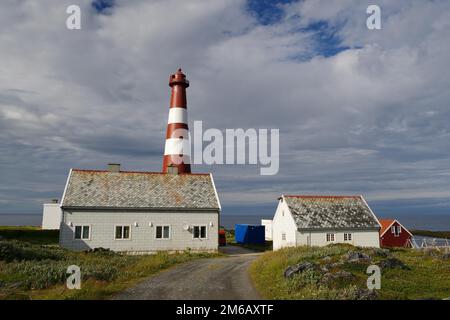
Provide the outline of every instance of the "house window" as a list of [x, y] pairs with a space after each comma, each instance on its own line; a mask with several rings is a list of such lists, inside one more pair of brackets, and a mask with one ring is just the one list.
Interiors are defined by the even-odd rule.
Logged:
[[120, 239], [130, 239], [130, 226], [116, 226], [115, 231], [115, 239], [119, 240]]
[[89, 240], [90, 238], [90, 226], [75, 226], [75, 233], [74, 238], [76, 239]]
[[284, 233], [282, 233], [282, 240], [285, 241], [286, 239], [286, 234]]
[[194, 226], [193, 229], [193, 237], [195, 238], [202, 239], [206, 239], [206, 226]]
[[170, 239], [170, 226], [156, 226], [156, 239]]
[[344, 241], [351, 241], [352, 239], [352, 234], [350, 233], [344, 233]]
[[335, 234], [333, 233], [327, 233], [326, 236], [326, 241], [329, 242], [334, 242], [335, 240]]
[[401, 232], [401, 226], [397, 225], [398, 226], [393, 226], [391, 227], [391, 231], [394, 235], [395, 237], [399, 237], [399, 236]]

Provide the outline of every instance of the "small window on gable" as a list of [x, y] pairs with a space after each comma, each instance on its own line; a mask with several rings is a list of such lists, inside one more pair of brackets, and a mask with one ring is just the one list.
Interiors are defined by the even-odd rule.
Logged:
[[284, 233], [282, 233], [282, 240], [285, 241], [286, 239], [286, 234]]

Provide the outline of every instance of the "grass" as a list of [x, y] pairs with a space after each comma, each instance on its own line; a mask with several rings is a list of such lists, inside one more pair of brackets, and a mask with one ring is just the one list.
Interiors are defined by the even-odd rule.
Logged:
[[266, 251], [271, 251], [272, 249], [272, 241], [267, 241], [266, 240], [264, 244], [242, 244], [236, 243], [235, 238], [235, 232], [232, 228], [231, 230], [225, 230], [226, 232], [226, 239], [227, 245], [229, 245], [240, 246], [251, 250], [263, 252]]
[[40, 244], [44, 245], [53, 244], [58, 244], [59, 230], [43, 230], [38, 227], [20, 227], [0, 226], [0, 239], [12, 239], [34, 244]]
[[430, 237], [433, 238], [444, 238], [450, 239], [450, 231], [437, 231], [419, 230], [412, 230], [411, 232], [413, 235]]
[[[369, 264], [376, 264], [386, 258], [396, 258], [405, 264], [409, 269], [393, 268], [382, 269], [381, 282], [381, 289], [376, 292], [375, 299], [442, 299], [450, 297], [450, 260], [444, 256], [443, 252], [435, 251], [418, 251], [410, 249], [391, 249], [387, 257], [380, 249], [358, 248], [347, 245], [333, 245], [325, 247], [307, 247], [285, 248], [277, 251], [265, 253], [250, 266], [250, 273], [256, 287], [266, 299], [363, 299], [361, 292], [367, 289], [366, 282], [368, 277], [366, 270]], [[350, 251], [364, 252], [372, 258], [372, 263], [342, 263], [330, 268], [328, 273], [335, 274], [344, 271], [352, 273], [352, 277], [348, 279], [340, 278], [330, 282], [323, 282], [324, 272], [320, 271], [320, 267], [343, 261], [342, 257]], [[287, 267], [306, 261], [317, 264], [318, 268], [302, 272], [288, 279], [283, 274]]]
[[[88, 252], [74, 252], [61, 248], [57, 244], [57, 236], [51, 233], [33, 228], [10, 228], [0, 227], [0, 236], [4, 239], [0, 240], [0, 299], [105, 299], [137, 283], [142, 279], [177, 264], [197, 259], [217, 256], [217, 254], [183, 252], [171, 254], [162, 252], [152, 255], [126, 255], [104, 250], [100, 250]], [[67, 268], [71, 265], [78, 265], [81, 269], [82, 282], [80, 290], [70, 290], [66, 288]]]

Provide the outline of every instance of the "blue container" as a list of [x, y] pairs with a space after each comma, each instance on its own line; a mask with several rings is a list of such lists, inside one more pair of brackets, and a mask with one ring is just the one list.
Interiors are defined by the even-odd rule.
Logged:
[[242, 224], [235, 224], [235, 241], [240, 244], [265, 244], [265, 226]]

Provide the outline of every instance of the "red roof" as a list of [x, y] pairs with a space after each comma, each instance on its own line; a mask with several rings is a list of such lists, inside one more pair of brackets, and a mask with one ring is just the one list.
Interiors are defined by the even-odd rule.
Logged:
[[380, 231], [380, 236], [384, 235], [384, 234], [391, 225], [395, 222], [397, 222], [402, 228], [404, 230], [412, 236], [413, 236], [411, 232], [401, 224], [398, 220], [394, 219], [379, 219], [379, 221], [382, 226], [381, 230]]
[[393, 219], [379, 219], [379, 221], [382, 227], [381, 228], [380, 233], [381, 235], [384, 234], [387, 229], [393, 224], [395, 220]]

